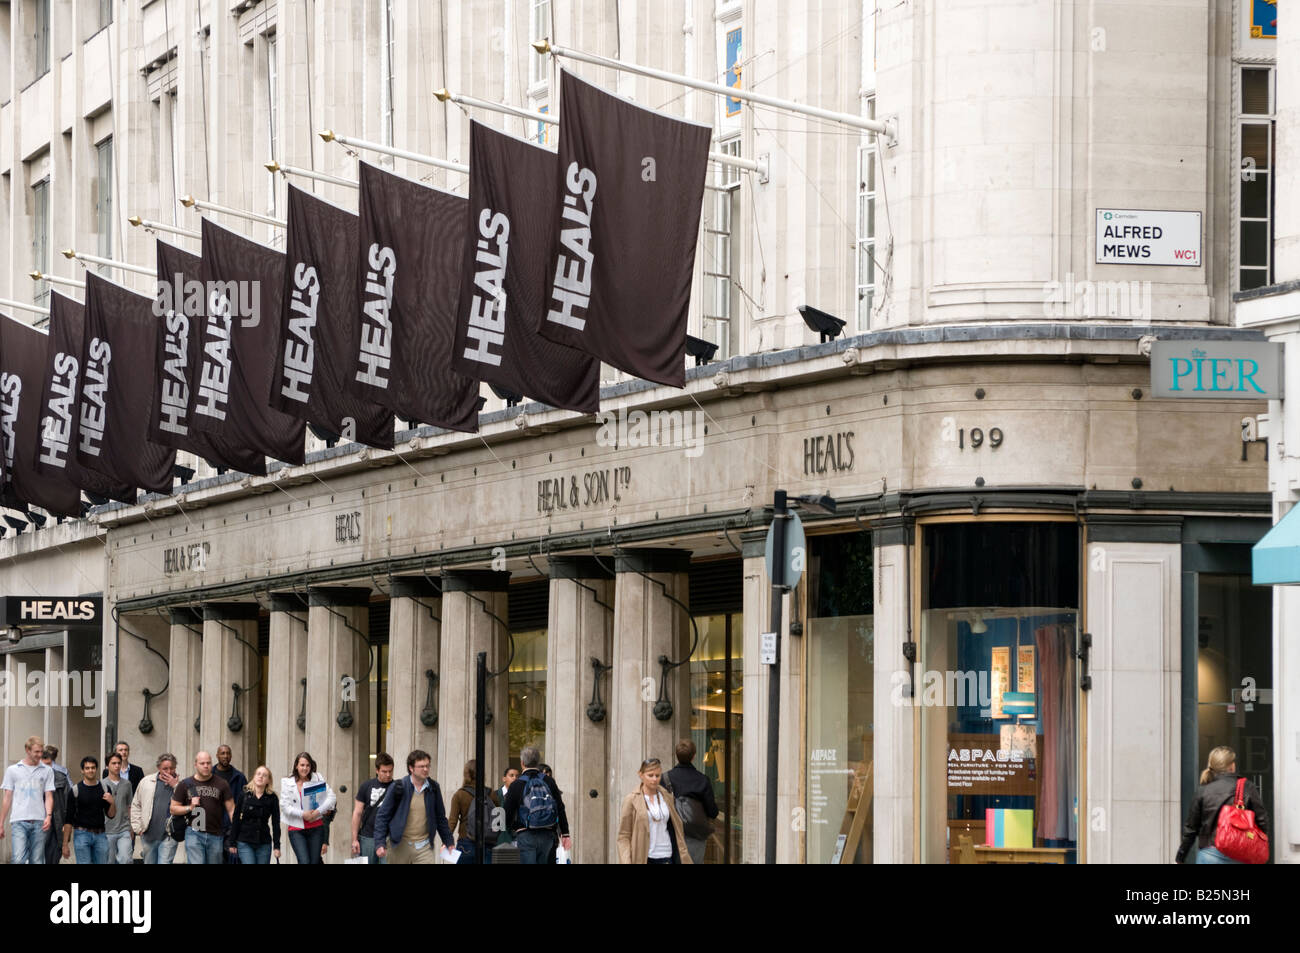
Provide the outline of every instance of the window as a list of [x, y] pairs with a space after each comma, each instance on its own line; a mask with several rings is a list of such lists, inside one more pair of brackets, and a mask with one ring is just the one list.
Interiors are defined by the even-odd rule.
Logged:
[[[268, 34], [265, 42], [267, 62], [266, 68], [268, 140], [271, 158], [275, 160], [279, 160], [278, 141], [278, 81], [277, 46], [275, 34]], [[277, 199], [277, 184], [275, 175], [270, 175], [268, 179], [268, 208], [271, 214], [276, 213]]]
[[542, 628], [513, 632], [515, 655], [508, 670], [508, 695], [509, 699], [508, 732], [509, 763], [517, 763], [523, 747], [533, 746], [545, 751], [547, 671], [547, 630]]
[[[104, 258], [112, 258], [112, 225], [113, 165], [113, 137], [109, 136], [96, 146], [97, 160], [97, 173], [94, 185], [94, 198], [98, 244], [97, 254]], [[100, 266], [100, 274], [107, 272], [107, 266]]]
[[[535, 138], [539, 145], [548, 146], [549, 142], [550, 124], [540, 120], [536, 122], [536, 131]], [[549, 114], [549, 105], [541, 105], [537, 111], [543, 114]]]
[[112, 23], [114, 18], [113, 7], [113, 0], [100, 0], [99, 5], [99, 29], [103, 29]]
[[[551, 0], [531, 0], [530, 31], [528, 43], [551, 36]], [[529, 79], [530, 87], [548, 82], [547, 58], [543, 56], [530, 55]]]
[[[857, 331], [862, 332], [869, 331], [876, 287], [875, 253], [876, 249], [875, 228], [876, 156], [874, 139], [869, 137], [858, 149], [858, 178], [856, 212], [856, 258], [855, 277], [857, 310]], [[868, 117], [875, 118], [875, 101], [872, 97], [868, 102]]]
[[[32, 187], [33, 209], [33, 267], [44, 273], [49, 271], [50, 264], [49, 251], [49, 181], [47, 177]], [[34, 300], [36, 304], [47, 306], [50, 288], [48, 281], [43, 280], [37, 283]]]
[[1239, 105], [1239, 143], [1237, 186], [1239, 190], [1239, 240], [1238, 245], [1239, 291], [1273, 284], [1273, 256], [1272, 252], [1274, 199], [1275, 119], [1274, 69], [1266, 67], [1246, 67], [1241, 70], [1241, 99]]
[[181, 194], [178, 190], [179, 184], [179, 161], [181, 133], [177, 123], [177, 95], [174, 91], [163, 95], [162, 105], [166, 112], [169, 145], [170, 177], [172, 198], [171, 205], [171, 223], [177, 223], [177, 200]]
[[35, 78], [39, 78], [50, 71], [51, 40], [50, 33], [50, 0], [36, 0], [34, 9], [35, 29]]
[[[726, 58], [725, 85], [732, 87], [741, 88], [742, 59], [742, 28], [738, 26], [726, 32]], [[726, 99], [725, 112], [726, 117], [737, 116], [741, 110], [741, 100], [729, 97]]]
[[[740, 176], [737, 167], [714, 164], [714, 182], [706, 192], [707, 213], [704, 224], [704, 257], [705, 299], [703, 303], [703, 338], [719, 345], [716, 359], [731, 357], [730, 346], [734, 264], [732, 234], [734, 205], [739, 195]], [[740, 138], [735, 137], [719, 143], [718, 151], [734, 156], [740, 155]]]
[[706, 839], [701, 862], [712, 864], [740, 863], [742, 855], [742, 811], [743, 663], [743, 616], [739, 611], [695, 616], [694, 621], [701, 638], [690, 663], [691, 707], [690, 738], [697, 748], [694, 764], [710, 781], [719, 815], [712, 825], [714, 833]]
[[381, 38], [383, 53], [381, 92], [382, 132], [382, 142], [386, 145], [394, 145], [394, 79], [396, 42], [393, 15], [392, 0], [384, 0], [381, 30]]

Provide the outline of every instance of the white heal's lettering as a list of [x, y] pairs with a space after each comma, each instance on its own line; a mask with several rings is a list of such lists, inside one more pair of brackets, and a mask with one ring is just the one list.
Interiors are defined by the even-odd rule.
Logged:
[[73, 403], [79, 367], [77, 358], [59, 351], [54, 358], [48, 405], [49, 414], [45, 417], [42, 432], [42, 452], [39, 459], [41, 463], [60, 468], [66, 467], [73, 419]]
[[189, 432], [186, 420], [189, 395], [189, 386], [186, 376], [188, 353], [189, 319], [183, 314], [171, 310], [166, 319], [164, 374], [161, 384], [159, 412], [159, 426], [161, 430], [185, 436]]
[[547, 317], [549, 321], [581, 331], [585, 328], [585, 312], [590, 302], [592, 257], [591, 250], [591, 225], [597, 182], [596, 174], [574, 162], [569, 165], [565, 181], [568, 194], [564, 196], [564, 206], [562, 210], [561, 249], [557, 257], [550, 308]]
[[8, 470], [14, 465], [15, 429], [23, 381], [17, 375], [7, 372], [0, 375], [0, 430], [3, 434], [5, 465]]
[[359, 361], [363, 368], [356, 372], [356, 381], [385, 389], [389, 386], [387, 374], [391, 361], [391, 309], [395, 279], [396, 259], [393, 249], [373, 243], [368, 250], [368, 264], [362, 309], [363, 315], [360, 340]]
[[287, 398], [304, 403], [309, 401], [314, 362], [314, 349], [313, 336], [317, 318], [317, 302], [320, 285], [316, 269], [303, 263], [297, 263], [294, 273], [294, 290], [291, 296], [289, 330], [291, 335], [285, 342], [283, 358], [283, 381], [280, 393]]
[[106, 393], [109, 381], [109, 372], [112, 356], [110, 344], [94, 336], [89, 345], [83, 392], [80, 409], [80, 452], [99, 457], [106, 425]]
[[231, 312], [229, 297], [218, 289], [214, 289], [209, 301], [209, 311], [205, 326], [204, 359], [199, 384], [195, 412], [220, 420], [225, 420], [229, 393], [230, 376]]
[[500, 349], [504, 342], [506, 296], [503, 285], [508, 256], [510, 221], [503, 213], [494, 213], [489, 209], [482, 209], [478, 220], [479, 234], [475, 259], [474, 295], [471, 300], [467, 337], [477, 341], [476, 345], [465, 348], [464, 359], [497, 366], [501, 365], [501, 354], [491, 351], [493, 345]]

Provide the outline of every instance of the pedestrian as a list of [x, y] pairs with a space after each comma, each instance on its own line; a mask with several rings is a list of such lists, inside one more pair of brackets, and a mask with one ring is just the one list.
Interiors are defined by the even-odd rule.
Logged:
[[112, 794], [98, 776], [98, 759], [88, 755], [81, 760], [82, 780], [73, 786], [64, 823], [63, 856], [68, 858], [71, 849], [75, 849], [77, 865], [100, 864], [108, 864], [108, 845], [105, 833], [107, 819], [115, 818], [116, 808]]
[[703, 863], [707, 840], [712, 832], [712, 821], [720, 814], [716, 805], [712, 782], [692, 765], [697, 750], [693, 741], [683, 738], [675, 748], [676, 764], [667, 774], [666, 785], [673, 795], [677, 812], [682, 824], [688, 850], [693, 864]]
[[[540, 772], [544, 777], [553, 779], [553, 770], [549, 764], [541, 763], [538, 767]], [[558, 841], [553, 844], [546, 862], [552, 864], [557, 863]], [[556, 781], [555, 789], [562, 802], [563, 793]]]
[[[501, 785], [498, 790], [499, 798], [504, 810], [505, 799], [510, 787], [519, 776], [519, 768], [509, 765], [501, 775]], [[504, 830], [499, 832], [497, 844], [501, 845], [514, 843], [514, 834], [507, 823]]]
[[470, 760], [464, 766], [462, 787], [453, 794], [449, 807], [449, 825], [456, 833], [457, 838], [456, 847], [462, 852], [457, 864], [472, 864], [477, 862], [477, 832], [478, 816], [482, 814], [483, 822], [484, 863], [491, 863], [492, 850], [498, 839], [496, 828], [504, 826], [499, 815], [500, 801], [496, 791], [485, 789], [484, 798], [476, 811], [474, 798], [477, 769], [477, 760]]
[[237, 853], [241, 864], [269, 864], [271, 856], [280, 857], [280, 808], [278, 796], [271, 790], [272, 774], [266, 766], [258, 766], [252, 780], [241, 791], [231, 818], [227, 842], [228, 852]]
[[224, 780], [214, 774], [211, 754], [201, 750], [195, 757], [193, 775], [179, 782], [175, 788], [170, 809], [171, 813], [178, 816], [189, 815], [189, 820], [184, 839], [186, 864], [221, 864], [224, 844], [221, 818], [223, 813], [228, 817], [233, 811], [234, 803], [233, 794]]
[[107, 774], [104, 781], [113, 797], [115, 806], [114, 816], [106, 823], [105, 828], [109, 864], [132, 864], [133, 845], [129, 807], [132, 802], [133, 787], [120, 770], [122, 762], [121, 756], [115, 753], [106, 760]]
[[129, 759], [130, 745], [124, 741], [118, 741], [114, 747], [114, 751], [121, 759], [120, 774], [130, 782], [132, 791], [137, 790], [144, 777], [143, 768], [131, 763]]
[[391, 864], [434, 864], [434, 853], [431, 844], [434, 833], [438, 835], [447, 849], [452, 849], [455, 843], [446, 816], [443, 799], [437, 782], [429, 777], [431, 758], [427, 752], [417, 749], [409, 754], [407, 760], [408, 776], [391, 786], [379, 808], [375, 823], [376, 854], [381, 858], [388, 856]]
[[376, 758], [376, 776], [362, 784], [356, 795], [351, 825], [352, 833], [352, 856], [366, 856], [369, 864], [384, 864], [387, 860], [376, 855], [374, 831], [375, 819], [380, 805], [393, 782], [394, 760], [387, 752], [381, 752]]
[[555, 851], [557, 828], [565, 850], [571, 849], [567, 816], [560, 792], [553, 778], [543, 775], [540, 770], [540, 753], [537, 748], [529, 746], [522, 749], [520, 757], [522, 773], [511, 785], [507, 793], [505, 805], [507, 829], [512, 831], [519, 850], [519, 864], [542, 864], [551, 862]]
[[61, 834], [68, 808], [72, 784], [68, 770], [57, 762], [59, 748], [47, 744], [42, 751], [41, 762], [53, 771], [55, 786], [50, 833], [45, 839], [45, 863], [54, 865], [60, 863]]
[[32, 736], [26, 740], [24, 758], [6, 769], [0, 787], [3, 792], [3, 801], [0, 805], [0, 839], [5, 836], [4, 825], [12, 810], [12, 849], [11, 864], [42, 864], [46, 863], [45, 842], [58, 837], [58, 828], [52, 828], [53, 819], [55, 783], [53, 769], [41, 761], [43, 747], [40, 737]]
[[[1210, 751], [1207, 766], [1200, 776], [1200, 787], [1192, 800], [1182, 833], [1182, 840], [1176, 856], [1176, 863], [1183, 863], [1195, 841], [1198, 848], [1194, 864], [1233, 864], [1241, 862], [1225, 856], [1214, 846], [1219, 814], [1222, 808], [1234, 800], [1238, 778], [1235, 751], [1227, 746], [1217, 746]], [[1257, 787], [1247, 779], [1244, 784], [1244, 799], [1246, 808], [1255, 812], [1255, 825], [1267, 836], [1269, 832], [1269, 817]]]
[[148, 864], [172, 864], [178, 843], [169, 834], [167, 828], [171, 817], [170, 806], [178, 779], [176, 755], [164, 752], [156, 760], [156, 772], [143, 777], [132, 798], [130, 812], [130, 820], [133, 833], [141, 839], [143, 863]]
[[292, 776], [281, 779], [280, 802], [281, 823], [288, 831], [290, 845], [299, 864], [323, 864], [325, 830], [323, 815], [333, 810], [336, 804], [336, 795], [317, 769], [317, 764], [309, 753], [304, 751], [298, 754], [294, 761]]
[[681, 821], [675, 809], [673, 795], [661, 787], [662, 768], [659, 758], [646, 758], [642, 763], [639, 773], [640, 783], [637, 789], [627, 795], [623, 800], [617, 837], [619, 864], [676, 864], [693, 862], [686, 843]]
[[[216, 756], [216, 764], [213, 769], [213, 773], [227, 783], [236, 801], [248, 785], [248, 780], [232, 763], [233, 752], [229, 744], [223, 744], [217, 747]], [[236, 864], [242, 862], [238, 855], [226, 852], [223, 857], [223, 862], [229, 864]], [[230, 820], [224, 817], [222, 823], [222, 834], [225, 839], [229, 840]]]

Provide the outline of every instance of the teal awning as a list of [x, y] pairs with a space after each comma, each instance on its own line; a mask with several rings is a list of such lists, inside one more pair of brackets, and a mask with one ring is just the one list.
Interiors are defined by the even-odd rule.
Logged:
[[1253, 583], [1257, 585], [1275, 585], [1300, 584], [1300, 505], [1296, 505], [1253, 547], [1252, 554]]

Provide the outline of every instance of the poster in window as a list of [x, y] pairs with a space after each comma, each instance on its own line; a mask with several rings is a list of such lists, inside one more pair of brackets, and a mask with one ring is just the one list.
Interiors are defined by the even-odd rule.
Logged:
[[991, 692], [990, 718], [999, 719], [1010, 717], [1003, 711], [1003, 697], [1010, 687], [1010, 646], [998, 646], [991, 649], [990, 680]]
[[1035, 690], [1035, 647], [1031, 645], [1017, 647], [1017, 692], [1033, 694]]
[[1247, 0], [1251, 7], [1250, 34], [1251, 38], [1277, 38], [1277, 0]]
[[[741, 42], [742, 31], [739, 27], [728, 32], [726, 36], [726, 85], [737, 88], [741, 87], [741, 68], [739, 64], [742, 49]], [[738, 115], [741, 109], [741, 100], [728, 96], [726, 103], [726, 117]]]

